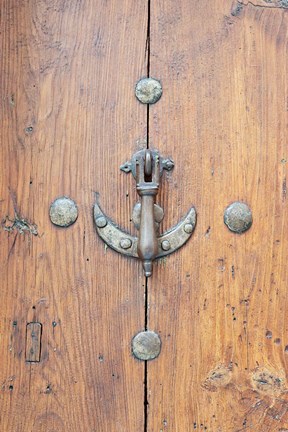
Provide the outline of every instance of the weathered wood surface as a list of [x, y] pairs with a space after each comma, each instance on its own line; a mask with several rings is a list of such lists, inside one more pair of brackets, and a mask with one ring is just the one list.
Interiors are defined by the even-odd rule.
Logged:
[[[163, 178], [159, 200], [165, 211], [164, 230], [175, 224], [193, 203], [197, 207], [198, 223], [192, 238], [184, 248], [156, 265], [149, 286], [148, 328], [162, 335], [162, 353], [157, 359], [148, 363], [148, 419], [144, 420], [143, 393], [144, 365], [131, 357], [130, 342], [133, 335], [142, 330], [145, 321], [144, 298], [145, 285], [141, 265], [104, 248], [94, 229], [92, 211], [96, 190], [106, 212], [126, 229], [134, 231], [129, 221], [136, 194], [131, 177], [119, 172], [119, 167], [135, 150], [146, 146], [146, 108], [134, 98], [134, 84], [147, 70], [147, 48], [148, 2], [126, 0], [122, 2], [49, 0], [20, 2], [7, 0], [1, 2], [1, 120], [0, 201], [1, 231], [0, 384], [0, 429], [6, 432], [99, 431], [191, 432], [195, 430], [217, 432], [284, 432], [288, 430], [286, 370], [288, 358], [287, 295], [287, 115], [287, 48], [288, 4], [284, 0], [241, 2], [204, 0], [200, 2], [163, 0], [150, 2], [150, 75], [161, 80], [164, 89], [161, 100], [149, 108], [149, 144], [175, 160], [175, 169]], [[225, 207], [236, 199], [250, 204], [254, 220], [251, 230], [240, 236], [230, 232], [222, 221]], [[57, 228], [49, 222], [49, 204], [60, 195], [72, 196], [79, 208], [78, 222], [66, 229]], [[33, 322], [42, 323], [41, 362], [25, 362], [26, 324]]]
[[[263, 432], [288, 430], [288, 411], [287, 382], [288, 352], [287, 295], [288, 285], [287, 262], [288, 258], [287, 169], [288, 158], [287, 133], [287, 40], [288, 18], [287, 2], [248, 2], [214, 1], [151, 1], [151, 42], [150, 75], [162, 80], [163, 95], [160, 101], [150, 108], [150, 144], [175, 159], [175, 168], [163, 187], [160, 201], [165, 210], [165, 229], [178, 221], [193, 202], [199, 215], [196, 230], [187, 246], [158, 265], [149, 284], [149, 328], [162, 334], [162, 355], [148, 366], [148, 393], [149, 401], [148, 432], [180, 432], [189, 431], [234, 432], [238, 431]], [[253, 212], [254, 222], [251, 230], [241, 236], [231, 233], [223, 223], [224, 208], [234, 200], [243, 200], [249, 204]]]
[[[2, 222], [0, 237], [1, 246], [0, 369], [0, 430], [5, 432], [140, 431], [144, 429], [143, 390], [144, 365], [131, 357], [130, 340], [144, 325], [144, 280], [141, 266], [105, 249], [94, 228], [92, 210], [96, 191], [100, 192], [101, 205], [110, 216], [127, 229], [135, 196], [131, 179], [119, 171], [119, 166], [137, 149], [145, 144], [146, 124], [146, 107], [139, 105], [134, 96], [134, 83], [146, 73], [147, 2], [119, 1], [84, 0], [60, 0], [32, 1], [2, 0], [1, 5], [1, 75], [0, 215]], [[54, 227], [49, 220], [49, 205], [57, 196], [68, 195], [76, 201], [80, 212], [77, 222], [67, 229]], [[42, 350], [40, 363], [25, 363], [26, 324], [36, 321], [42, 324]]]

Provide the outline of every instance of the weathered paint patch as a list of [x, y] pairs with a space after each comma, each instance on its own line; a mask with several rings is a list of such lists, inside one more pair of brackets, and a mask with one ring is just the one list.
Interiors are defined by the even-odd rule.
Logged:
[[21, 234], [25, 234], [27, 233], [31, 235], [38, 236], [38, 228], [36, 224], [30, 222], [26, 219], [22, 217], [20, 217], [16, 212], [14, 218], [9, 218], [11, 217], [7, 216], [1, 221], [1, 225], [4, 231], [6, 231], [10, 233], [14, 231], [16, 231]]
[[266, 394], [272, 396], [278, 396], [286, 390], [286, 382], [285, 373], [282, 371], [278, 373], [273, 372], [265, 368], [259, 368], [252, 373], [251, 378], [251, 383], [253, 388], [261, 393]]
[[206, 379], [202, 385], [202, 387], [209, 391], [213, 392], [217, 391], [218, 388], [222, 388], [227, 386], [231, 381], [232, 377], [232, 369], [230, 366], [228, 367], [222, 364], [221, 364], [211, 371], [209, 373]]

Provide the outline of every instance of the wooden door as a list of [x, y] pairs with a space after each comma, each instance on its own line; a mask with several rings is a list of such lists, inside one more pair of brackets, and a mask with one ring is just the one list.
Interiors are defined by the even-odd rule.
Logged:
[[[287, 387], [288, 348], [287, 305], [287, 179], [287, 59], [288, 3], [283, 0], [227, 1], [117, 0], [1, 0], [1, 235], [0, 381], [1, 385], [0, 431], [11, 432], [83, 431], [88, 432], [190, 432], [197, 431], [224, 432], [288, 432]], [[162, 179], [159, 202], [165, 211], [162, 231], [175, 225], [193, 203], [197, 212], [197, 227], [188, 243], [168, 258], [155, 264], [153, 276], [146, 281], [140, 263], [107, 249], [96, 233], [92, 213], [96, 192], [107, 214], [129, 232], [134, 232], [131, 213], [137, 198], [134, 179], [119, 171], [119, 166], [135, 152], [148, 146], [175, 160], [175, 169]], [[158, 332], [163, 342], [159, 358], [149, 362], [137, 361], [131, 353], [131, 338], [145, 328]], [[246, 202], [254, 215], [252, 227], [242, 234], [231, 232], [222, 221], [226, 207], [236, 201]], [[78, 220], [67, 228], [54, 226], [49, 219], [49, 207], [54, 198], [69, 196], [78, 206]], [[160, 79], [163, 89], [161, 100], [148, 107], [138, 102], [134, 94], [135, 83], [146, 75]]]

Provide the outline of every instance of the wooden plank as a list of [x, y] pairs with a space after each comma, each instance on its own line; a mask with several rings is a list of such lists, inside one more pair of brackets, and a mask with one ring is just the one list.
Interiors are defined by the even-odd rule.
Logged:
[[[99, 191], [101, 204], [109, 216], [130, 231], [130, 218], [136, 195], [131, 178], [120, 172], [119, 167], [138, 148], [145, 145], [147, 108], [138, 103], [134, 95], [134, 85], [146, 73], [147, 61], [145, 57], [148, 13], [146, 2], [90, 0], [63, 0], [29, 1], [5, 0], [1, 2], [1, 81], [0, 216], [2, 221], [0, 261], [1, 265], [0, 352], [1, 361], [0, 430], [9, 432], [86, 431], [139, 431], [144, 428], [143, 389], [144, 366], [131, 356], [130, 340], [144, 325], [144, 281], [141, 265], [106, 249], [96, 233], [92, 215], [95, 193]], [[49, 221], [49, 205], [55, 198], [64, 195], [70, 196], [77, 203], [79, 215], [76, 223], [68, 228], [58, 228]], [[25, 363], [25, 335], [27, 322], [40, 322], [43, 326], [41, 363]]]
[[42, 327], [41, 323], [37, 323], [33, 322], [34, 323], [28, 323], [26, 327], [26, 362], [40, 362], [41, 354], [41, 345]]
[[[200, 1], [151, 1], [151, 44], [150, 75], [163, 81], [163, 96], [158, 103], [150, 107], [150, 144], [175, 160], [175, 170], [163, 184], [160, 201], [165, 211], [164, 230], [175, 224], [192, 204], [196, 206], [198, 217], [196, 230], [188, 245], [158, 265], [149, 286], [149, 328], [160, 333], [162, 340], [162, 352], [159, 358], [148, 364], [149, 431], [179, 432], [196, 430], [217, 432], [236, 431], [280, 431], [288, 429], [287, 390], [286, 376], [288, 364], [287, 305], [287, 260], [288, 256], [287, 233], [288, 226], [287, 203], [287, 39], [288, 15], [283, 2], [260, 2]], [[251, 229], [243, 235], [232, 234], [222, 222], [226, 206], [237, 199], [247, 202], [252, 209], [254, 221]]]

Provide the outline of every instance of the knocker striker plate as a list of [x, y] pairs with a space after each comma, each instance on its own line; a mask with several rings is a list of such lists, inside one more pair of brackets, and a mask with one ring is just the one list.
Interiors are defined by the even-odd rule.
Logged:
[[139, 231], [139, 237], [131, 235], [120, 228], [103, 213], [97, 201], [94, 207], [94, 218], [98, 234], [107, 245], [116, 251], [124, 255], [136, 258], [141, 258], [145, 274], [148, 278], [152, 273], [152, 261], [172, 253], [184, 245], [191, 236], [195, 228], [196, 222], [196, 212], [194, 206], [190, 209], [185, 217], [175, 226], [161, 235], [158, 234], [159, 226], [164, 216], [164, 213], [161, 207], [155, 203], [155, 198], [158, 193], [161, 177], [164, 170], [171, 170], [174, 166], [172, 159], [163, 159], [157, 151], [143, 150], [133, 155], [131, 161], [127, 162], [120, 167], [121, 170], [127, 173], [131, 172], [136, 181], [137, 188], [137, 192], [141, 199], [134, 207], [132, 219], [136, 227]]

